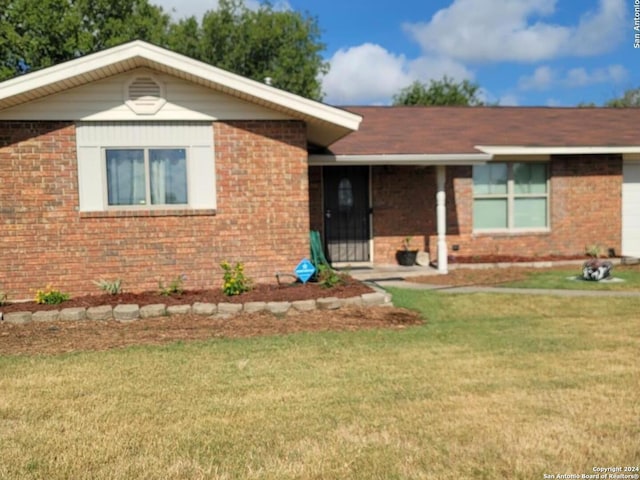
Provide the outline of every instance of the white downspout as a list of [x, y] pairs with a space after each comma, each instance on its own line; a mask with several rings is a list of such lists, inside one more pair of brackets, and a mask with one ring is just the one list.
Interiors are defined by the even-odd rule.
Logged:
[[437, 257], [438, 273], [443, 274], [448, 274], [448, 256], [446, 238], [446, 195], [445, 191], [446, 175], [446, 166], [442, 165], [436, 166], [437, 180], [436, 208], [437, 212]]

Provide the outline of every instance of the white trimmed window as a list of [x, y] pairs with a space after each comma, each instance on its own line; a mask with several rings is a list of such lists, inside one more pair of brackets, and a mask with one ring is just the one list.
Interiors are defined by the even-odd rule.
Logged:
[[129, 148], [105, 148], [105, 153], [107, 184], [107, 206], [160, 205], [188, 205], [187, 192], [186, 148]]
[[474, 231], [498, 231], [547, 230], [549, 226], [549, 219], [548, 210], [549, 204], [548, 167], [547, 163], [512, 163], [491, 163], [484, 165], [473, 166], [473, 225]]
[[212, 123], [201, 122], [158, 123], [154, 122], [84, 122], [77, 125], [80, 210], [86, 212], [125, 209], [165, 209], [170, 208], [193, 209], [216, 209], [213, 139]]

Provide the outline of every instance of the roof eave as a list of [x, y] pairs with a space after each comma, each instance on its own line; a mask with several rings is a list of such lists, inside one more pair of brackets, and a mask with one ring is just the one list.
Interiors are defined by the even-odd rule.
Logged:
[[477, 145], [475, 148], [494, 157], [501, 156], [517, 156], [540, 155], [583, 155], [612, 154], [635, 155], [640, 154], [640, 145], [620, 146], [608, 146], [604, 145], [600, 146], [516, 146], [518, 145], [506, 146], [505, 145], [497, 146]]
[[359, 128], [362, 116], [293, 94], [221, 69], [162, 48], [138, 40], [5, 81], [0, 90], [0, 109], [17, 105], [139, 67], [150, 67], [193, 82], [292, 116], [308, 123], [309, 141], [318, 145], [327, 146]]
[[377, 154], [355, 155], [313, 154], [309, 156], [309, 164], [319, 166], [342, 165], [403, 165], [407, 166], [454, 165], [469, 165], [484, 164], [492, 159], [491, 155], [483, 153], [474, 154], [466, 153], [458, 154]]

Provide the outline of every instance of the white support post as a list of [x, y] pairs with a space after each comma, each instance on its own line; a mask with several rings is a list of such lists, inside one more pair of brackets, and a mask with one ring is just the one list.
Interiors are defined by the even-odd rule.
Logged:
[[446, 239], [446, 195], [445, 191], [446, 177], [446, 167], [443, 165], [436, 166], [437, 180], [436, 208], [437, 212], [437, 257], [438, 273], [443, 274], [448, 274], [448, 255]]

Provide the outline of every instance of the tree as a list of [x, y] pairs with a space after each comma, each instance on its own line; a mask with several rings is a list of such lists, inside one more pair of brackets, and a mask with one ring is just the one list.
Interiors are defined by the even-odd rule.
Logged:
[[634, 107], [640, 107], [640, 88], [635, 89], [630, 89], [625, 91], [622, 97], [609, 100], [605, 104], [606, 107], [615, 107], [619, 108]]
[[445, 76], [440, 80], [430, 80], [429, 84], [416, 81], [407, 87], [403, 88], [399, 93], [393, 96], [393, 105], [414, 105], [437, 106], [481, 106], [485, 104], [478, 97], [480, 87], [476, 84], [466, 80], [459, 83], [455, 83], [452, 78]]
[[325, 47], [320, 41], [320, 30], [316, 18], [288, 10], [276, 12], [270, 3], [264, 3], [256, 10], [249, 10], [242, 0], [220, 0], [218, 8], [205, 13], [200, 26], [193, 17], [173, 25], [169, 37], [169, 45], [172, 49], [216, 66], [261, 82], [270, 77], [273, 86], [319, 101], [322, 97], [320, 77], [329, 70], [320, 53]]
[[135, 39], [140, 39], [159, 44], [165, 44], [170, 18], [161, 8], [151, 5], [148, 0], [38, 0], [0, 0], [0, 80], [13, 77], [30, 70], [35, 70]]

